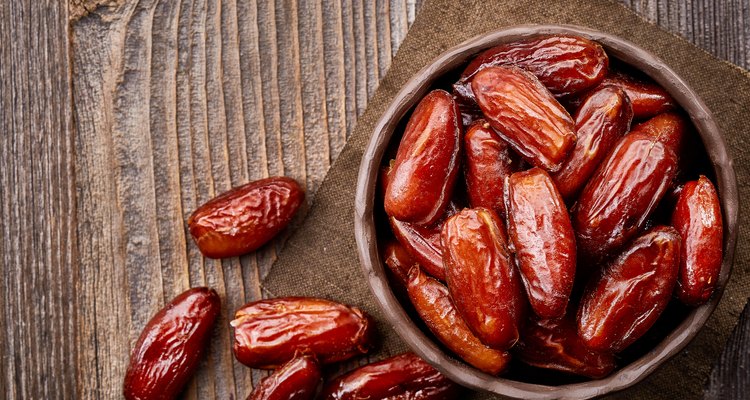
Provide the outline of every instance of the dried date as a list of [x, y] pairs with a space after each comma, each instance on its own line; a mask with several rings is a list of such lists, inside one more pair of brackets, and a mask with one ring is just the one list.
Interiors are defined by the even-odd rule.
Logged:
[[211, 336], [213, 325], [220, 311], [220, 298], [214, 290], [203, 287], [191, 289], [177, 296], [151, 319], [143, 330], [131, 354], [124, 381], [124, 397], [129, 400], [161, 400], [176, 399], [197, 368]]
[[519, 154], [532, 165], [551, 171], [556, 171], [560, 168], [577, 141], [573, 121], [567, 112], [552, 96], [536, 77], [516, 67], [488, 67], [478, 72], [474, 77], [471, 84], [479, 106], [490, 124], [501, 137]]
[[702, 304], [708, 300], [717, 285], [722, 263], [723, 229], [720, 202], [716, 191], [712, 183], [704, 175], [697, 180], [686, 183], [680, 193], [677, 202], [672, 218], [672, 224], [681, 235], [683, 242], [681, 251], [679, 275], [676, 290], [677, 296], [683, 303], [694, 306]]
[[304, 200], [304, 191], [293, 179], [282, 177], [273, 177], [249, 183], [231, 190], [207, 202], [192, 213], [188, 220], [189, 230], [203, 255], [210, 258], [220, 258], [237, 256], [254, 251], [269, 241], [288, 225]]
[[445, 285], [421, 272], [420, 268], [412, 268], [408, 288], [409, 297], [417, 312], [433, 334], [447, 347], [469, 364], [489, 374], [496, 375], [505, 370], [510, 360], [509, 353], [491, 348], [485, 345], [474, 335], [465, 322], [460, 316]]
[[578, 332], [587, 347], [602, 351], [620, 352], [642, 336], [656, 321], [667, 305], [672, 295], [677, 279], [680, 255], [680, 237], [678, 232], [671, 227], [657, 226], [637, 239], [595, 278], [589, 284], [586, 289], [578, 311]]
[[567, 306], [573, 286], [576, 269], [576, 247], [575, 236], [566, 207], [551, 178], [543, 169], [533, 168], [526, 171], [514, 173], [509, 177], [505, 186], [505, 197], [508, 214], [508, 233], [531, 307], [537, 315], [543, 318], [557, 318], [563, 315]]
[[509, 147], [490, 126], [484, 119], [475, 122], [469, 127], [464, 137], [465, 161], [464, 173], [466, 182], [466, 188], [470, 203], [473, 208], [482, 207], [495, 210], [501, 218], [505, 216], [505, 207], [502, 196], [504, 179], [520, 167], [519, 161], [512, 152]]
[[552, 177], [562, 197], [567, 200], [572, 200], [580, 191], [612, 148], [625, 133], [629, 131], [633, 115], [632, 107], [629, 99], [623, 90], [614, 86], [602, 86], [589, 95], [575, 114], [575, 124], [577, 135], [577, 142], [569, 157], [558, 172], [554, 173]]
[[323, 299], [296, 297], [289, 297], [256, 301], [248, 304], [237, 311], [231, 325], [234, 329], [234, 354], [239, 361], [252, 368], [272, 369], [290, 360], [298, 353], [315, 355], [321, 363], [330, 363], [345, 360], [354, 356], [367, 353], [371, 347], [373, 337], [373, 328], [369, 317], [359, 309]]
[[422, 99], [410, 118], [399, 146], [395, 161], [392, 167], [385, 195], [384, 206], [387, 214], [401, 221], [425, 225], [429, 225], [441, 218], [451, 197], [460, 163], [460, 146], [462, 129], [457, 106], [451, 95], [443, 90], [434, 90]]
[[578, 250], [588, 261], [595, 262], [612, 255], [638, 233], [671, 184], [677, 173], [677, 156], [668, 146], [643, 133], [633, 132], [623, 137], [584, 188], [573, 211], [572, 221], [577, 237]]
[[607, 377], [616, 367], [615, 357], [611, 352], [594, 350], [587, 347], [578, 335], [576, 322], [574, 318], [566, 317], [559, 319], [533, 319], [525, 325], [519, 343], [514, 349], [514, 354], [520, 361], [536, 367], [555, 370], [596, 379]]
[[413, 353], [404, 353], [384, 360], [366, 365], [344, 375], [327, 384], [320, 397], [323, 400], [395, 399], [445, 400], [458, 398], [462, 391], [458, 386]]
[[300, 355], [283, 365], [272, 374], [260, 381], [247, 400], [314, 400], [317, 389], [322, 380], [322, 373], [314, 356], [310, 355]]
[[442, 236], [444, 263], [448, 287], [455, 306], [472, 332], [487, 346], [501, 350], [509, 349], [518, 340], [519, 326], [524, 316], [525, 301], [519, 277], [507, 247], [507, 239], [503, 225], [495, 213], [489, 209], [480, 208], [476, 209], [464, 209], [447, 220], [443, 225]]

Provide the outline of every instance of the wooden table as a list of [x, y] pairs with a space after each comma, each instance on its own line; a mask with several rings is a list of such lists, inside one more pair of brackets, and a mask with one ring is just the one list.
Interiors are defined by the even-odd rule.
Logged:
[[[275, 2], [248, 0], [17, 0], [0, 2], [0, 257], [3, 266], [0, 294], [0, 398], [119, 398], [129, 350], [147, 319], [168, 300], [190, 286], [211, 285], [225, 297], [221, 326], [227, 326], [228, 311], [260, 296], [259, 281], [267, 272], [283, 239], [255, 254], [219, 262], [202, 258], [186, 233], [184, 220], [196, 206], [232, 186], [265, 176], [284, 174], [302, 181], [310, 192], [309, 202], [382, 77], [420, 7], [420, 1], [279, 0]], [[667, 0], [621, 1], [627, 6], [721, 58], [750, 68], [750, 0], [673, 2]], [[186, 398], [243, 398], [260, 375], [236, 363], [230, 354], [230, 330], [221, 328], [209, 357], [187, 392]]]

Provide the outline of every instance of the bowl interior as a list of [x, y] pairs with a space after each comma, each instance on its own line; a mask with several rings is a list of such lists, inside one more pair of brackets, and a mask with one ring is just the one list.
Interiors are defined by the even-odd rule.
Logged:
[[[736, 239], [738, 200], [734, 171], [723, 140], [716, 125], [702, 101], [673, 71], [655, 56], [620, 38], [579, 27], [527, 25], [497, 31], [469, 40], [448, 51], [413, 77], [398, 94], [376, 126], [367, 148], [360, 168], [356, 200], [355, 233], [361, 262], [369, 284], [382, 310], [405, 342], [418, 354], [456, 382], [472, 388], [489, 391], [509, 397], [529, 399], [554, 398], [587, 398], [626, 388], [644, 378], [659, 365], [684, 348], [702, 326], [716, 307], [730, 273]], [[378, 248], [378, 242], [389, 230], [381, 205], [374, 202], [379, 167], [393, 156], [410, 113], [428, 91], [435, 88], [450, 89], [450, 84], [456, 81], [463, 67], [479, 52], [495, 45], [547, 34], [575, 34], [597, 41], [606, 49], [612, 63], [639, 71], [664, 87], [689, 115], [696, 129], [693, 139], [697, 145], [690, 148], [700, 149], [693, 155], [689, 165], [709, 176], [718, 186], [724, 220], [724, 259], [716, 293], [707, 304], [692, 309], [673, 301], [653, 328], [642, 338], [623, 352], [618, 362], [621, 367], [607, 378], [596, 380], [574, 377], [526, 366], [514, 361], [509, 372], [500, 377], [487, 375], [458, 360], [442, 347], [409, 309], [408, 300], [402, 302], [390, 288]]]

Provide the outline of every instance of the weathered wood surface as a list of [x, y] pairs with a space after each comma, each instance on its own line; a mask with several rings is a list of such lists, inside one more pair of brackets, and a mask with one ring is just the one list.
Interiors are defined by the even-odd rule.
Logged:
[[710, 376], [705, 395], [705, 400], [721, 400], [746, 399], [750, 390], [750, 342], [750, 298], [742, 314]]
[[[69, 0], [0, 1], [0, 217], [3, 221], [0, 244], [3, 272], [0, 282], [0, 355], [0, 398], [119, 398], [128, 352], [148, 318], [170, 298], [190, 286], [209, 285], [218, 289], [226, 301], [211, 352], [185, 398], [243, 398], [260, 376], [232, 360], [227, 313], [260, 296], [259, 281], [268, 270], [283, 239], [257, 253], [237, 259], [220, 261], [204, 260], [189, 239], [183, 221], [196, 206], [232, 186], [269, 175], [285, 174], [301, 181], [312, 195], [341, 148], [419, 9], [419, 1], [285, 0], [272, 1], [188, 0]], [[656, 0], [621, 2], [720, 57], [745, 67], [750, 67], [750, 0], [677, 2]]]

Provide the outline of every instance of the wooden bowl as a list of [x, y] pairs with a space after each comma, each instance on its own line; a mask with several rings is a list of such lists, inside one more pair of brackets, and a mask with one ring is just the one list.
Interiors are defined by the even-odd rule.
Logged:
[[[589, 398], [624, 389], [644, 379], [660, 365], [681, 351], [699, 331], [718, 304], [731, 271], [737, 235], [738, 195], [735, 173], [723, 139], [715, 122], [705, 105], [690, 87], [660, 59], [631, 43], [615, 36], [576, 26], [523, 25], [488, 33], [469, 40], [447, 51], [409, 80], [397, 95], [377, 124], [365, 151], [359, 171], [356, 199], [355, 232], [360, 260], [368, 283], [380, 307], [399, 335], [413, 351], [454, 381], [467, 387], [517, 399]], [[395, 133], [395, 142], [401, 136], [405, 118], [427, 92], [436, 85], [444, 84], [446, 76], [453, 77], [478, 53], [492, 46], [548, 34], [572, 34], [588, 38], [601, 44], [610, 56], [646, 74], [666, 89], [689, 115], [704, 145], [708, 169], [713, 168], [721, 202], [724, 221], [724, 257], [718, 285], [715, 293], [708, 303], [696, 308], [688, 308], [672, 302], [652, 330], [623, 353], [620, 368], [604, 379], [594, 380], [567, 378], [537, 370], [522, 369], [506, 376], [495, 377], [482, 372], [464, 363], [443, 348], [428, 331], [420, 329], [419, 317], [411, 317], [391, 290], [378, 249], [378, 230], [384, 230], [382, 221], [374, 221], [379, 205], [375, 204], [378, 170]]]

